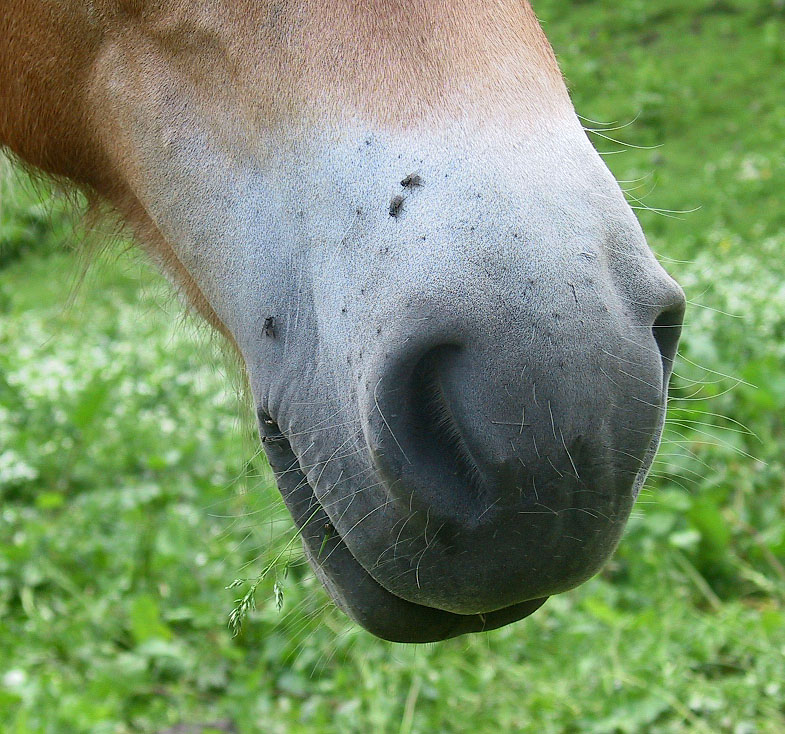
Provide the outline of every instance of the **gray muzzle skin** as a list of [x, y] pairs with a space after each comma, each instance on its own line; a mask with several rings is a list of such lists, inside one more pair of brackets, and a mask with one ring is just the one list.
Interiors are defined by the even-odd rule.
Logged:
[[[684, 296], [654, 258], [622, 193], [574, 118], [534, 132], [490, 123], [485, 127], [386, 133], [358, 124], [329, 132], [301, 131], [279, 145], [232, 156], [218, 147], [221, 140], [184, 123], [180, 132], [148, 130], [137, 146], [140, 170], [157, 170], [157, 179], [141, 178], [139, 197], [241, 352], [259, 415], [264, 444], [287, 505], [301, 529], [308, 559], [337, 605], [379, 637], [403, 641], [427, 641], [499, 626], [531, 613], [547, 596], [572, 588], [596, 573], [613, 551], [656, 451], [664, 418], [667, 385], [684, 309]], [[414, 171], [421, 179], [418, 187], [400, 185]]]
[[393, 642], [421, 643], [446, 639], [467, 633], [493, 630], [527, 616], [535, 611], [545, 602], [545, 598], [530, 600], [487, 614], [462, 615], [410, 602], [387, 591], [359, 564], [335, 530], [328, 516], [315, 498], [313, 491], [298, 467], [297, 459], [271, 419], [262, 415], [260, 422], [266, 453], [278, 480], [279, 488], [300, 532], [306, 556], [320, 579], [339, 607], [363, 627], [377, 636]]
[[[534, 612], [548, 596], [574, 587], [595, 574], [615, 549], [657, 447], [663, 424], [668, 383], [684, 311], [683, 293], [655, 261], [625, 200], [590, 146], [517, 152], [522, 160], [493, 165], [504, 151], [492, 151], [484, 167], [439, 148], [399, 155], [376, 138], [363, 137], [351, 151], [330, 149], [297, 178], [299, 188], [276, 202], [275, 222], [265, 219], [256, 234], [268, 240], [287, 222], [274, 262], [262, 257], [248, 268], [264, 283], [264, 300], [249, 329], [235, 328], [248, 365], [266, 451], [285, 500], [302, 534], [306, 556], [336, 604], [366, 629], [388, 640], [423, 642], [501, 626]], [[424, 181], [391, 209], [391, 197], [401, 192], [400, 179], [415, 169]], [[351, 155], [355, 174], [347, 181], [345, 156]], [[275, 317], [275, 336], [265, 332], [265, 319]]]

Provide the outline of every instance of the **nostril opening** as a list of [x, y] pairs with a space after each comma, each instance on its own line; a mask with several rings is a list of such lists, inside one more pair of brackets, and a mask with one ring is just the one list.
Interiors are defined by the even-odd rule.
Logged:
[[662, 358], [664, 375], [666, 380], [670, 375], [676, 354], [681, 333], [685, 309], [684, 302], [680, 302], [663, 310], [653, 324], [652, 332]]
[[[460, 426], [456, 420], [440, 379], [440, 367], [458, 351], [457, 347], [444, 346], [432, 350], [419, 361], [412, 374], [410, 398], [411, 434], [413, 452], [424, 466], [437, 468], [436, 474], [453, 486], [463, 488], [463, 497], [455, 496], [454, 501], [476, 502], [484, 493], [482, 476], [463, 437]], [[472, 498], [464, 496], [466, 487], [471, 489]]]

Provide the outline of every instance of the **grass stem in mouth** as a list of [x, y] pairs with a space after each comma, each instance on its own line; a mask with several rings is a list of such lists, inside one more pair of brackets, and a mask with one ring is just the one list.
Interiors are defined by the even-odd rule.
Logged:
[[[282, 557], [288, 552], [310, 522], [322, 508], [318, 505], [313, 512], [295, 532], [283, 548], [263, 569], [253, 580], [245, 594], [234, 602], [235, 606], [229, 614], [228, 625], [234, 638], [241, 632], [243, 622], [248, 613], [256, 609], [255, 596], [258, 587], [261, 583], [278, 564]], [[276, 582], [274, 592], [278, 609], [283, 607], [283, 593], [280, 585]], [[247, 583], [249, 579], [236, 579], [225, 589], [232, 589]], [[326, 532], [322, 547], [327, 541], [329, 536]]]

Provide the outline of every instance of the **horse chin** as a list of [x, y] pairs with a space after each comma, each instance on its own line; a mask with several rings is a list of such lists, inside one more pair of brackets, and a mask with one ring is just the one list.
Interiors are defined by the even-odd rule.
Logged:
[[299, 467], [299, 463], [287, 440], [270, 430], [272, 423], [262, 426], [265, 450], [278, 482], [278, 486], [299, 530], [306, 556], [315, 573], [336, 605], [351, 618], [375, 636], [392, 642], [411, 643], [436, 642], [468, 633], [493, 630], [529, 616], [545, 603], [547, 597], [528, 600], [483, 614], [459, 614], [411, 602], [396, 595], [380, 584], [354, 556], [330, 522], [329, 518]]

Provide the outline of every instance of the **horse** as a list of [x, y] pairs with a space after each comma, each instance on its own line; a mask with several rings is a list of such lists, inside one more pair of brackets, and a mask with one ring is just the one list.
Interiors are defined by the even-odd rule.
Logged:
[[549, 596], [575, 587], [596, 573], [613, 552], [658, 448], [685, 303], [681, 289], [658, 264], [624, 195], [584, 133], [549, 44], [528, 0], [169, 0], [66, 0], [56, 3], [8, 0], [0, 22], [0, 144], [25, 164], [75, 187], [112, 209], [194, 309], [226, 338], [241, 359], [258, 418], [261, 441], [314, 571], [337, 606], [360, 625], [387, 641], [424, 642], [500, 627], [533, 613]]

